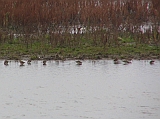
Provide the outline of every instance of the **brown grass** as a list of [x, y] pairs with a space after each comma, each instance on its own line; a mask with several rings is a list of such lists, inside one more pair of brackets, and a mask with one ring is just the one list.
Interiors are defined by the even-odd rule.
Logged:
[[[80, 44], [77, 39], [83, 38], [82, 37], [79, 32], [72, 34], [69, 33], [72, 27], [75, 31], [85, 27], [87, 31], [85, 34], [85, 39], [92, 39], [94, 46], [102, 42], [105, 48], [105, 44], [114, 45], [120, 45], [117, 39], [118, 35], [122, 37], [130, 35], [135, 39], [141, 42], [151, 43], [150, 42], [151, 39], [153, 43], [159, 43], [159, 33], [158, 31], [160, 15], [159, 14], [160, 8], [160, 4], [159, 0], [146, 1], [140, 0], [124, 0], [120, 1], [104, 0], [0, 0], [0, 26], [1, 30], [0, 37], [1, 42], [4, 42], [6, 38], [11, 40], [14, 38], [13, 35], [14, 33], [19, 34], [24, 34], [22, 43], [31, 44], [35, 41], [41, 40], [48, 39], [48, 43], [54, 47], [58, 45], [63, 45], [74, 46]], [[149, 22], [153, 24], [153, 29], [149, 30], [145, 33], [143, 33], [138, 29], [145, 22]], [[8, 36], [2, 34], [9, 34], [9, 38]]]

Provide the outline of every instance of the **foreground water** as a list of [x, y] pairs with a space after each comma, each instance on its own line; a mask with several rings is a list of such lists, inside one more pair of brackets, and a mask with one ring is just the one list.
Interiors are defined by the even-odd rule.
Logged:
[[8, 66], [4, 66], [2, 60], [0, 60], [0, 119], [160, 119], [160, 61], [156, 60], [154, 65], [150, 65], [148, 61], [138, 61], [134, 60], [131, 64], [127, 65], [119, 64], [113, 64], [113, 61], [109, 60], [105, 60], [91, 61], [87, 60], [82, 62], [84, 63], [80, 66], [76, 65], [74, 60], [70, 60], [62, 62], [54, 61], [49, 61], [46, 66], [42, 66], [42, 61], [32, 61], [32, 65], [19, 66], [18, 62], [11, 61]]

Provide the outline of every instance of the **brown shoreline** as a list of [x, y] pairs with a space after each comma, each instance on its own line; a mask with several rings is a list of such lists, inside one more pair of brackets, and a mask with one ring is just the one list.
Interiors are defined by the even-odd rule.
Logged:
[[56, 54], [54, 55], [39, 55], [35, 56], [35, 58], [34, 59], [30, 57], [32, 56], [30, 55], [21, 55], [17, 57], [12, 56], [8, 57], [0, 57], [1, 60], [6, 60], [4, 59], [9, 60], [30, 60], [28, 59], [32, 60], [64, 60], [62, 61], [67, 60], [97, 60], [106, 59], [111, 60], [116, 58], [119, 59], [128, 59], [143, 60], [148, 60], [155, 59], [160, 60], [160, 55], [145, 54], [144, 56], [144, 54], [140, 55], [102, 55], [98, 54], [92, 55], [84, 55], [74, 56], [76, 57], [72, 56], [65, 56]]

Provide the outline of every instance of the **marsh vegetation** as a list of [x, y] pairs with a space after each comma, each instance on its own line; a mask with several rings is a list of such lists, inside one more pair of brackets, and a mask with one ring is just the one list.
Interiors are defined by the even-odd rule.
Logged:
[[118, 56], [122, 58], [125, 57], [141, 58], [144, 57], [152, 57], [159, 58], [160, 52], [160, 15], [159, 11], [160, 5], [159, 0], [127, 0], [116, 1], [106, 0], [44, 0], [34, 0], [30, 1], [26, 0], [0, 0], [1, 4], [0, 5], [0, 58], [17, 59], [20, 57], [28, 55], [32, 59], [38, 59], [40, 55], [44, 57], [48, 56], [53, 59], [74, 58], [93, 58], [98, 59], [104, 57], [114, 57]]

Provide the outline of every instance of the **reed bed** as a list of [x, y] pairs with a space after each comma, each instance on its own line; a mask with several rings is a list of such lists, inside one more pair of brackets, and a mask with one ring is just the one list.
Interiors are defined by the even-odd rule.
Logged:
[[97, 52], [104, 52], [108, 54], [111, 53], [109, 49], [116, 48], [119, 50], [124, 49], [121, 47], [131, 47], [137, 48], [141, 46], [153, 47], [159, 54], [160, 46], [160, 4], [159, 0], [93, 0], [22, 0], [0, 0], [0, 43], [1, 55], [6, 55], [10, 53], [8, 52], [14, 51], [14, 54], [20, 54], [23, 50], [23, 54], [33, 54], [62, 53], [68, 49], [68, 54], [79, 48], [78, 51], [83, 50], [95, 49], [93, 48], [102, 49]]

